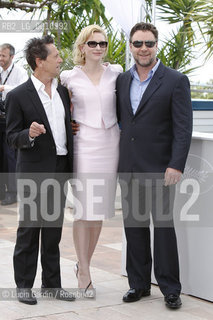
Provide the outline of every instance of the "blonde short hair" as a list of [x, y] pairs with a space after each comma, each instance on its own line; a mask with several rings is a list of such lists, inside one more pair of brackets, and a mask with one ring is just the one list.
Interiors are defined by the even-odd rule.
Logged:
[[[85, 58], [82, 54], [81, 49], [80, 51], [80, 46], [84, 44], [93, 33], [98, 32], [104, 35], [106, 41], [108, 41], [107, 35], [106, 33], [100, 26], [96, 25], [90, 25], [82, 29], [82, 30], [78, 36], [74, 44], [73, 53], [73, 61], [75, 65], [84, 65], [85, 63]], [[107, 49], [106, 51], [105, 55], [107, 53]]]

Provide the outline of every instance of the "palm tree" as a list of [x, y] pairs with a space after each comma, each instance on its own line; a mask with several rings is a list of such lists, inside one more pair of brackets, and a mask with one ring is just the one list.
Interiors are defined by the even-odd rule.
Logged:
[[61, 51], [62, 57], [64, 57], [64, 62], [62, 66], [62, 70], [68, 68], [68, 63], [71, 68], [72, 64], [72, 50], [73, 44], [77, 36], [84, 27], [90, 24], [97, 24], [103, 27], [106, 31], [108, 35], [109, 41], [108, 55], [107, 55], [106, 59], [111, 62], [120, 64], [125, 68], [125, 46], [124, 35], [120, 31], [114, 32], [114, 31], [111, 25], [112, 18], [108, 19], [105, 15], [105, 9], [100, 0], [83, 0], [79, 1], [75, 0], [69, 1], [57, 0], [56, 3], [50, 5], [48, 10], [47, 21], [64, 21], [68, 22], [68, 28], [65, 30], [52, 30], [51, 33], [55, 35], [57, 46]]
[[157, 7], [160, 13], [159, 19], [167, 22], [171, 25], [176, 25], [176, 31], [173, 30], [168, 37], [164, 40], [164, 44], [159, 53], [160, 59], [167, 65], [175, 69], [177, 69], [185, 73], [190, 73], [196, 68], [190, 68], [191, 63], [195, 57], [196, 49], [199, 47], [200, 55], [205, 54], [207, 58], [211, 56], [213, 52], [213, 48], [212, 44], [213, 38], [213, 28], [211, 23], [213, 22], [213, 0], [177, 0], [173, 1], [169, 0], [157, 0]]
[[[165, 64], [171, 67], [179, 70], [185, 73], [190, 73], [193, 69], [189, 67], [194, 58], [195, 60], [195, 50], [199, 47], [200, 54], [204, 54], [206, 59], [212, 56], [213, 52], [213, 0], [157, 0], [157, 8], [160, 13], [157, 18], [166, 22], [170, 25], [177, 27], [164, 39], [158, 55]], [[55, 35], [58, 47], [62, 49], [63, 53], [67, 58], [65, 63], [71, 62], [71, 52], [73, 43], [81, 29], [86, 25], [95, 23], [104, 27], [109, 35], [109, 47], [108, 60], [120, 63], [125, 69], [125, 43], [123, 34], [120, 32], [115, 32], [110, 24], [112, 19], [108, 19], [105, 14], [105, 9], [100, 0], [41, 0], [31, 1], [33, 0], [17, 1], [5, 0], [4, 2], [0, 1], [0, 8], [7, 8], [11, 10], [19, 9], [32, 12], [38, 11], [46, 14], [46, 21], [50, 23], [52, 22], [63, 21], [68, 25], [68, 29], [52, 29], [48, 31]], [[151, 6], [152, 0], [146, 0], [147, 11], [151, 13]], [[150, 23], [151, 17], [147, 13], [146, 21]], [[47, 28], [44, 32], [48, 32]]]

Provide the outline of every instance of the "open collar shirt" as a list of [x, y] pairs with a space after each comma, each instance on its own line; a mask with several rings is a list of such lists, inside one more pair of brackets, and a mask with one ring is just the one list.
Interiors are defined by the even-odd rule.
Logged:
[[142, 81], [140, 79], [135, 65], [130, 69], [130, 73], [131, 73], [133, 79], [131, 84], [130, 91], [130, 99], [132, 107], [133, 113], [134, 114], [135, 114], [142, 98], [144, 93], [150, 82], [160, 63], [160, 59], [158, 59], [156, 64], [155, 65], [150, 71], [146, 80]]
[[52, 79], [51, 90], [51, 99], [45, 90], [45, 85], [38, 79], [35, 76], [31, 75], [31, 79], [37, 92], [42, 103], [51, 129], [56, 146], [57, 155], [66, 155], [68, 151], [66, 145], [67, 141], [66, 137], [65, 118], [65, 112], [63, 103], [59, 94], [57, 90], [58, 83], [57, 79]]

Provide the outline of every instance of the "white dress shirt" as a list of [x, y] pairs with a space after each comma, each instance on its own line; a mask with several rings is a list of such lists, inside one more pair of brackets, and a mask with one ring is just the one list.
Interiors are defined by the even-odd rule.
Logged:
[[[15, 63], [12, 71], [4, 86], [4, 90], [2, 93], [2, 99], [5, 100], [7, 93], [19, 85], [27, 81], [28, 77], [27, 71], [22, 67], [18, 67]], [[1, 71], [0, 69], [2, 84], [1, 82], [2, 86], [11, 69], [13, 65], [13, 63], [4, 71], [1, 67]]]
[[56, 79], [53, 79], [51, 86], [51, 99], [45, 90], [45, 85], [39, 80], [35, 76], [31, 75], [31, 79], [42, 103], [47, 116], [56, 146], [57, 155], [65, 155], [68, 153], [66, 145], [67, 143], [65, 123], [65, 112], [63, 103], [59, 94], [57, 88], [58, 83]]

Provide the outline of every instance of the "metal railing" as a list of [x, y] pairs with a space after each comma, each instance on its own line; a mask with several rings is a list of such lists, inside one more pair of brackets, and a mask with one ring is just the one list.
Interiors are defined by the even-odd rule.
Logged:
[[190, 84], [191, 86], [191, 91], [194, 92], [209, 93], [213, 93], [213, 84], [209, 84], [197, 83], [192, 83]]

